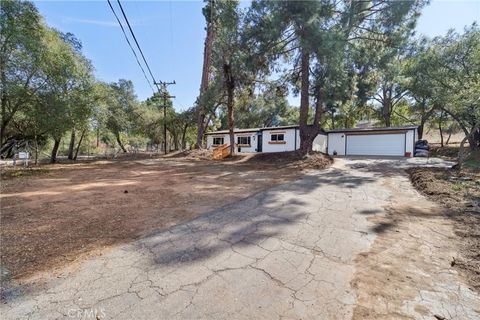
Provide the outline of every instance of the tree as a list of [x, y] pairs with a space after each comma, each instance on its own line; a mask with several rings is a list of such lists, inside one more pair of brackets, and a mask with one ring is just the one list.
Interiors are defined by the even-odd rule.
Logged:
[[6, 0], [0, 4], [0, 97], [1, 105], [0, 146], [9, 138], [15, 137], [21, 140], [21, 135], [14, 131], [9, 131], [10, 125], [16, 115], [30, 108], [35, 98], [35, 94], [44, 86], [45, 79], [41, 77], [44, 66], [42, 57], [47, 53], [43, 40], [46, 29], [36, 8], [31, 2]]
[[407, 92], [403, 83], [402, 72], [402, 65], [401, 60], [404, 58], [396, 56], [391, 59], [394, 60], [387, 63], [381, 68], [378, 91], [376, 93], [373, 97], [374, 100], [380, 103], [381, 110], [380, 114], [385, 126], [389, 128], [392, 124], [392, 116], [397, 105], [401, 103], [407, 93]]
[[209, 86], [209, 79], [211, 72], [213, 45], [215, 34], [215, 0], [208, 0], [208, 3], [202, 11], [207, 23], [207, 32], [204, 47], [204, 52], [202, 74], [200, 89], [200, 94], [197, 101], [197, 137], [196, 144], [197, 148], [203, 148], [203, 137], [206, 127], [206, 114], [208, 99], [207, 91]]
[[[277, 87], [275, 83], [269, 83], [261, 93], [257, 94], [252, 94], [248, 88], [237, 94], [235, 109], [238, 110], [235, 120], [236, 125], [241, 128], [268, 127], [273, 126], [286, 125], [298, 122], [298, 114], [295, 113], [296, 110], [290, 106], [286, 98], [285, 90], [281, 87]], [[226, 114], [221, 112], [220, 116], [222, 123], [222, 127], [226, 128]]]
[[[257, 54], [266, 56], [270, 64], [282, 57], [289, 59], [293, 64], [291, 80], [295, 84], [299, 78], [300, 98], [300, 135], [301, 139], [300, 152], [304, 154], [308, 153], [311, 149], [313, 141], [320, 129], [320, 121], [325, 103], [323, 99], [327, 91], [321, 86], [325, 80], [317, 77], [318, 73], [311, 74], [311, 62], [316, 62], [321, 66], [325, 63], [336, 63], [338, 59], [329, 59], [330, 53], [327, 48], [333, 47], [337, 49], [336, 54], [346, 53], [349, 45], [364, 41], [372, 41], [382, 43], [388, 35], [397, 32], [402, 21], [414, 19], [417, 15], [421, 2], [407, 1], [380, 1], [376, 2], [362, 1], [272, 1], [261, 0], [253, 2], [249, 17], [253, 42], [258, 47]], [[314, 108], [313, 123], [309, 124], [310, 96], [315, 95], [316, 102]], [[330, 66], [329, 70], [336, 70], [335, 66]], [[334, 72], [331, 77], [336, 77]], [[313, 79], [315, 84], [311, 86]]]
[[113, 133], [118, 144], [122, 151], [126, 154], [127, 150], [122, 140], [121, 135], [123, 133], [128, 133], [129, 130], [135, 117], [134, 110], [137, 103], [137, 100], [134, 89], [133, 84], [130, 80], [121, 79], [117, 82], [110, 85], [112, 91], [113, 99], [111, 103], [108, 107], [108, 113], [106, 127]]
[[475, 23], [461, 34], [451, 31], [444, 37], [438, 37], [433, 40], [432, 45], [428, 47], [424, 53], [425, 59], [429, 61], [428, 66], [424, 71], [425, 77], [432, 83], [434, 99], [434, 103], [453, 119], [457, 122], [467, 139], [471, 150], [477, 150], [480, 145], [480, 130], [478, 124], [480, 120], [480, 31]]
[[[67, 158], [71, 160], [76, 160], [80, 146], [82, 142], [92, 116], [95, 99], [93, 88], [94, 84], [93, 72], [93, 68], [89, 60], [86, 59], [81, 52], [82, 44], [73, 34], [68, 33], [66, 34], [59, 34], [62, 38], [73, 50], [72, 60], [75, 66], [69, 79], [70, 85], [68, 96], [71, 101], [70, 106], [69, 119], [72, 123], [70, 140]], [[76, 130], [80, 131], [80, 138], [76, 147]]]
[[48, 47], [48, 55], [43, 57], [45, 65], [49, 67], [44, 69], [45, 85], [39, 92], [38, 99], [36, 104], [37, 112], [35, 113], [40, 124], [39, 127], [44, 129], [53, 139], [54, 143], [51, 155], [51, 163], [56, 162], [57, 151], [63, 136], [68, 130], [81, 123], [85, 124], [91, 114], [92, 103], [89, 100], [89, 92], [91, 91], [93, 78], [92, 73], [92, 68], [88, 60], [83, 57], [80, 52], [81, 47], [71, 34], [62, 34], [55, 30], [47, 30], [44, 41]]
[[216, 2], [216, 6], [215, 10], [217, 18], [216, 38], [214, 42], [213, 57], [213, 61], [218, 77], [222, 79], [226, 98], [226, 102], [228, 125], [230, 140], [230, 153], [232, 156], [235, 152], [234, 127], [234, 110], [236, 90], [240, 89], [248, 85], [249, 75], [247, 64], [248, 52], [245, 48], [245, 44], [242, 40], [241, 29], [242, 14], [238, 6], [238, 0], [227, 0], [229, 1]]
[[424, 71], [431, 67], [429, 59], [427, 54], [425, 54], [425, 49], [428, 45], [427, 40], [423, 40], [419, 43], [415, 44], [409, 57], [406, 61], [403, 72], [407, 79], [404, 84], [404, 88], [408, 91], [408, 95], [411, 99], [409, 105], [414, 119], [418, 119], [418, 138], [422, 140], [424, 131], [425, 125], [429, 119], [433, 116], [438, 108], [435, 103], [439, 104], [441, 101], [434, 102], [434, 84], [429, 80], [431, 80]]
[[[192, 123], [193, 124], [194, 123], [195, 115], [195, 110], [194, 108], [190, 108], [186, 110], [177, 115], [177, 121], [179, 124], [180, 129], [181, 127], [181, 145], [183, 150], [187, 149], [187, 142], [189, 142], [191, 146], [193, 141], [189, 136], [189, 129], [193, 129]], [[190, 136], [192, 136], [191, 133]]]

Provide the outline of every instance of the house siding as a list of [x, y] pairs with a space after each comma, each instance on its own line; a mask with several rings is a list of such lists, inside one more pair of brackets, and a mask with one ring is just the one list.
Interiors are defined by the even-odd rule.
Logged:
[[416, 141], [418, 136], [417, 131], [417, 129], [413, 130], [408, 130], [406, 133], [406, 143], [405, 152], [410, 152], [411, 156], [412, 158], [414, 154], [414, 145]]
[[[241, 153], [251, 153], [258, 152], [258, 139], [262, 139], [262, 152], [267, 153], [292, 151], [300, 149], [300, 138], [299, 129], [294, 127], [277, 127], [279, 128], [257, 129], [245, 129], [241, 132], [235, 133], [235, 144], [239, 136], [245, 136], [250, 137], [250, 146], [240, 147], [237, 146], [235, 151]], [[374, 128], [366, 130], [345, 129], [345, 131], [336, 130], [325, 134], [320, 134], [314, 139], [313, 146], [313, 150], [323, 152], [332, 155], [335, 153], [339, 156], [344, 156], [346, 151], [346, 135], [381, 134], [394, 134], [395, 132], [403, 132], [405, 139], [405, 145], [404, 149], [406, 153], [410, 153], [413, 157], [414, 149], [414, 145], [418, 137], [417, 129], [412, 127], [406, 128], [397, 127], [399, 128]], [[223, 137], [225, 144], [230, 144], [229, 138], [229, 134], [224, 131], [221, 133], [214, 133], [206, 135], [207, 145], [208, 149], [214, 148], [213, 139], [217, 137]], [[271, 135], [277, 133], [284, 134], [284, 139], [285, 143], [271, 143]]]
[[[292, 128], [290, 129], [280, 129], [262, 130], [262, 152], [267, 153], [280, 152], [293, 151], [299, 148], [300, 144], [300, 139], [298, 129]], [[274, 144], [270, 143], [271, 141], [271, 135], [277, 133], [284, 134], [284, 138], [285, 144]]]
[[[246, 133], [239, 133], [234, 135], [235, 137], [235, 145], [237, 142], [237, 137], [242, 136], [246, 136], [250, 137], [250, 143], [251, 141], [250, 147], [240, 147], [240, 153], [249, 153], [256, 152], [257, 146], [257, 137], [255, 132], [250, 132]], [[224, 144], [230, 145], [230, 138], [229, 134], [219, 134], [217, 135], [207, 135], [207, 149], [211, 149], [215, 147], [215, 145], [213, 145], [213, 141], [214, 137], [223, 137], [224, 139]], [[237, 147], [235, 151], [235, 152], [239, 152]]]
[[328, 136], [325, 134], [319, 134], [314, 140], [313, 142], [312, 149], [314, 151], [325, 153], [327, 152], [327, 148]]
[[345, 133], [341, 132], [337, 133], [329, 133], [328, 136], [328, 145], [327, 149], [329, 155], [333, 155], [336, 151], [336, 154], [340, 156], [345, 155]]

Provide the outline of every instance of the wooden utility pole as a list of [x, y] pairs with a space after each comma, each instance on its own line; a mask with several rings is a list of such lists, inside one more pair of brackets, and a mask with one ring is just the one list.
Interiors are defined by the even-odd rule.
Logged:
[[163, 105], [160, 107], [163, 107], [164, 111], [164, 117], [163, 121], [164, 129], [164, 153], [166, 156], [167, 152], [167, 132], [166, 117], [167, 99], [174, 98], [176, 97], [168, 94], [167, 90], [167, 86], [176, 84], [175, 80], [172, 82], [164, 82], [162, 81], [153, 83], [157, 86], [157, 88], [160, 94], [162, 94], [163, 101]]

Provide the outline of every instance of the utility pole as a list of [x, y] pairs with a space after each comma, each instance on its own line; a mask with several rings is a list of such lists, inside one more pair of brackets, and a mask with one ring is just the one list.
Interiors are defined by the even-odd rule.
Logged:
[[175, 80], [172, 82], [164, 82], [162, 81], [158, 82], [154, 82], [160, 94], [162, 94], [163, 99], [164, 119], [164, 153], [166, 156], [167, 152], [167, 134], [166, 117], [167, 99], [174, 98], [176, 97], [168, 94], [167, 90], [167, 86], [176, 84]]

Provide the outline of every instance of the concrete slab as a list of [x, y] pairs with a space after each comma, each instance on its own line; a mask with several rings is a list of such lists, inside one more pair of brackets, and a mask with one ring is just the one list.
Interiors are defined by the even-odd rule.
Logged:
[[[433, 312], [441, 314], [445, 310], [465, 319], [475, 316], [480, 308], [478, 296], [464, 285], [456, 273], [442, 277], [441, 290], [433, 285], [402, 301], [394, 308], [383, 308], [383, 303], [372, 307], [372, 301], [366, 299], [361, 287], [355, 287], [360, 257], [366, 256], [383, 232], [373, 221], [371, 217], [383, 217], [397, 196], [398, 190], [404, 190], [413, 201], [426, 201], [423, 197], [414, 191], [400, 168], [422, 164], [425, 159], [339, 159], [329, 170], [310, 172], [296, 181], [275, 187], [259, 194], [133, 243], [118, 247], [101, 256], [93, 257], [74, 272], [66, 272], [58, 278], [48, 279], [41, 286], [29, 285], [7, 291], [5, 304], [0, 307], [3, 319], [277, 319], [348, 319], [354, 316], [356, 308], [360, 303], [363, 310], [378, 310], [386, 320], [398, 316], [412, 318], [432, 317]], [[431, 281], [435, 283], [435, 275], [425, 274]], [[410, 273], [420, 270], [413, 265]], [[448, 164], [435, 162], [438, 166]], [[388, 310], [396, 310], [391, 315]]]

